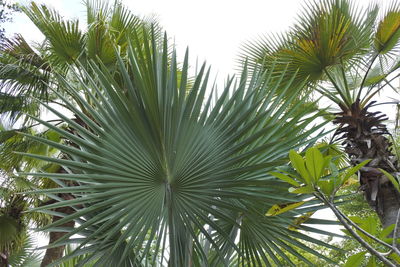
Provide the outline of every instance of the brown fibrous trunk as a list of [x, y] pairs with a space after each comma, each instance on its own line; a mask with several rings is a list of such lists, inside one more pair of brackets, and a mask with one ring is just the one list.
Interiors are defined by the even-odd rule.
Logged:
[[[46, 249], [46, 251], [43, 259], [40, 266], [44, 267], [57, 260], [61, 258], [63, 255], [65, 249], [65, 245], [61, 245], [61, 246]], [[68, 233], [64, 232], [50, 232], [49, 237], [49, 245], [54, 243]], [[74, 213], [76, 211], [71, 207], [61, 207], [59, 208], [53, 209], [57, 212], [63, 213], [67, 215]], [[60, 226], [60, 227], [64, 227], [73, 228], [75, 224], [75, 222], [74, 221], [70, 221], [61, 225]], [[57, 221], [63, 217], [55, 216], [53, 216], [52, 223], [56, 222]]]
[[352, 165], [356, 165], [366, 160], [371, 160], [368, 164], [359, 171], [360, 190], [364, 192], [364, 196], [370, 207], [375, 210], [384, 228], [396, 223], [397, 216], [400, 208], [400, 195], [388, 178], [383, 173], [380, 169], [384, 170], [396, 178], [397, 177], [399, 168], [397, 159], [391, 150], [391, 143], [387, 137], [389, 133], [383, 121], [387, 119], [386, 116], [379, 112], [369, 112], [368, 109], [374, 102], [362, 108], [360, 102], [356, 101], [350, 108], [342, 107], [342, 112], [338, 114], [333, 123], [340, 124], [337, 134], [343, 134], [339, 137], [344, 139], [345, 151], [349, 157]]

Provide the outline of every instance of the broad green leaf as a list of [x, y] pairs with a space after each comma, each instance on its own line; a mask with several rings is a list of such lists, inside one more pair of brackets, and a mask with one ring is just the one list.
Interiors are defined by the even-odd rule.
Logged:
[[304, 215], [302, 215], [298, 217], [294, 220], [292, 225], [290, 227], [289, 225], [289, 230], [294, 230], [298, 229], [298, 227], [309, 220], [314, 213], [315, 212], [309, 212]]
[[292, 165], [301, 176], [304, 180], [307, 185], [310, 184], [311, 180], [310, 176], [305, 166], [305, 163], [302, 156], [295, 151], [293, 150], [292, 149], [289, 153], [289, 157]]
[[276, 204], [274, 205], [267, 211], [266, 216], [275, 216], [283, 213], [294, 209], [304, 204], [305, 202], [303, 201], [301, 202], [285, 204]]
[[393, 229], [394, 231], [395, 224], [391, 224], [393, 225], [390, 225], [382, 230], [383, 231], [379, 234], [379, 238], [381, 239], [383, 239], [387, 238], [390, 233], [392, 233]]
[[398, 264], [400, 264], [400, 255], [399, 255], [396, 253], [391, 253], [389, 256], [389, 258], [393, 259], [395, 263], [396, 262]]
[[320, 188], [322, 192], [328, 196], [330, 196], [334, 190], [335, 188], [334, 181], [332, 178], [331, 180], [325, 181], [319, 181], [317, 184]]
[[56, 142], [60, 142], [61, 136], [60, 134], [54, 131], [50, 130], [46, 132], [46, 137], [50, 140]]
[[327, 169], [332, 161], [333, 156], [329, 155], [325, 157], [324, 158], [323, 165], [321, 174], [319, 175], [321, 176], [326, 173], [323, 172], [326, 171], [326, 167]]
[[305, 154], [305, 163], [308, 171], [311, 175], [313, 182], [317, 182], [321, 176], [324, 168], [325, 162], [323, 156], [320, 151], [316, 147], [312, 147], [307, 150]]
[[[373, 216], [363, 217], [364, 218], [357, 216], [351, 216], [350, 219], [355, 223], [362, 229], [368, 233], [374, 236], [378, 233], [377, 232], [378, 219]], [[357, 233], [365, 239], [371, 242], [371, 239], [359, 231], [357, 229]]]
[[344, 263], [343, 267], [356, 267], [361, 266], [362, 263], [365, 258], [365, 253], [366, 255], [367, 251], [363, 251], [358, 253], [357, 253], [349, 257], [345, 264]]
[[378, 266], [377, 263], [376, 257], [372, 256], [370, 256], [367, 264], [366, 267], [376, 267]]
[[294, 187], [289, 188], [289, 192], [295, 194], [311, 194], [315, 192], [314, 188], [311, 185], [308, 185], [300, 187], [296, 188], [292, 188]]

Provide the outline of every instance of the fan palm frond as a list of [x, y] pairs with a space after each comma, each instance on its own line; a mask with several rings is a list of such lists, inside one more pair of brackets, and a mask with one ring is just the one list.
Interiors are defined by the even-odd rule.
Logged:
[[78, 20], [65, 20], [58, 12], [43, 5], [38, 5], [32, 1], [28, 7], [22, 7], [23, 11], [30, 19], [44, 34], [47, 41], [48, 41], [49, 59], [52, 63], [52, 65], [62, 69], [67, 65], [75, 62], [84, 50], [84, 43], [85, 45], [84, 35], [80, 29]]
[[29, 235], [28, 232], [23, 238], [23, 246], [10, 255], [9, 260], [9, 262], [10, 266], [21, 267], [39, 267], [40, 265], [40, 254], [36, 251], [35, 250], [35, 243]]
[[[265, 212], [278, 200], [286, 202], [299, 201], [299, 196], [289, 193], [285, 185], [266, 173], [277, 165], [285, 164], [289, 150], [307, 144], [310, 134], [321, 126], [307, 127], [319, 115], [311, 112], [313, 107], [306, 108], [293, 96], [287, 103], [273, 94], [276, 89], [289, 90], [290, 82], [282, 89], [277, 80], [269, 79], [273, 72], [255, 73], [248, 83], [246, 71], [234, 87], [231, 79], [218, 99], [206, 96], [209, 73], [204, 65], [187, 92], [188, 56], [186, 55], [178, 84], [178, 71], [175, 53], [171, 58], [166, 38], [161, 46], [154, 37], [148, 38], [151, 42], [144, 42], [142, 51], [129, 45], [127, 63], [117, 54], [119, 72], [123, 80], [123, 89], [105, 66], [92, 62], [77, 73], [78, 85], [71, 84], [60, 76], [60, 85], [73, 96], [86, 111], [85, 115], [70, 101], [64, 102], [83, 123], [85, 128], [45, 103], [46, 107], [70, 125], [76, 134], [56, 127], [37, 118], [37, 120], [70, 141], [64, 145], [38, 136], [27, 136], [61, 151], [69, 158], [59, 158], [30, 154], [28, 156], [61, 165], [68, 173], [29, 173], [28, 175], [48, 177], [62, 185], [63, 181], [74, 181], [74, 186], [35, 191], [54, 198], [59, 193], [69, 193], [75, 197], [69, 201], [56, 198], [59, 202], [39, 208], [50, 214], [55, 207], [73, 206], [77, 211], [71, 215], [57, 214], [64, 217], [43, 229], [56, 232], [57, 227], [74, 219], [80, 224], [75, 229], [63, 229], [69, 232], [52, 246], [69, 243], [80, 244], [71, 256], [90, 251], [94, 259], [99, 256], [101, 261], [125, 264], [134, 261], [153, 264], [166, 262], [166, 256], [170, 266], [186, 266], [194, 257], [206, 264], [211, 261], [225, 262], [234, 252], [241, 263], [252, 266], [265, 259], [264, 253], [282, 253], [290, 245], [308, 249], [296, 239], [311, 239], [287, 228], [295, 220], [296, 212], [290, 212], [278, 217], [265, 217]], [[237, 243], [237, 237], [246, 241], [248, 233], [261, 233], [264, 242], [262, 246], [244, 241]], [[223, 227], [220, 222], [226, 222], [241, 232]], [[83, 92], [89, 97], [86, 101], [79, 92]], [[300, 257], [297, 252], [289, 250], [296, 257]], [[260, 224], [249, 223], [256, 219]], [[75, 234], [85, 236], [76, 238]], [[208, 255], [216, 255], [214, 259]]]
[[22, 111], [27, 112], [33, 115], [38, 115], [38, 113], [33, 112], [34, 110], [38, 111], [38, 108], [31, 107], [30, 109], [26, 109], [31, 105], [35, 105], [31, 98], [33, 96], [44, 100], [48, 100], [48, 86], [50, 78], [51, 68], [48, 62], [36, 51], [31, 47], [21, 35], [16, 35], [15, 37], [6, 40], [2, 43], [0, 57], [0, 85], [2, 89], [2, 96], [10, 98], [15, 98], [15, 101], [9, 102], [4, 106], [7, 110], [0, 110], [0, 112], [9, 111], [16, 111], [20, 108]]

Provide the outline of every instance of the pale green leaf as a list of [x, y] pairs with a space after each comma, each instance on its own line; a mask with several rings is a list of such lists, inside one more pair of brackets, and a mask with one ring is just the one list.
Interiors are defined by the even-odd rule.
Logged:
[[363, 251], [358, 253], [357, 253], [349, 257], [345, 264], [344, 263], [343, 267], [356, 267], [361, 266], [362, 263], [365, 258], [365, 253], [366, 255], [367, 251]]

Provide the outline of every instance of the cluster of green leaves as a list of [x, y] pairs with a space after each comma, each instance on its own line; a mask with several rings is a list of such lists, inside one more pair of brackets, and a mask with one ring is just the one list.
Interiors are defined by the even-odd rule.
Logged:
[[305, 157], [293, 150], [289, 151], [289, 157], [293, 168], [296, 172], [290, 172], [280, 169], [281, 172], [271, 172], [271, 174], [293, 186], [289, 191], [296, 194], [312, 194], [319, 191], [331, 198], [335, 196], [337, 192], [353, 175], [357, 173], [359, 169], [366, 165], [371, 160], [367, 160], [354, 167], [343, 170], [338, 168], [334, 161], [333, 157], [330, 155], [325, 156], [315, 146], [306, 150]]
[[34, 251], [34, 247], [35, 247], [28, 231], [28, 224], [32, 218], [30, 215], [25, 216], [21, 214], [29, 208], [28, 203], [24, 195], [17, 194], [4, 186], [4, 184], [1, 184], [0, 189], [0, 251], [2, 259], [5, 256], [8, 262], [12, 266], [20, 267], [25, 266], [34, 266], [29, 264], [37, 263], [40, 254]]
[[[349, 216], [350, 219], [355, 223], [362, 229], [368, 233], [372, 235], [389, 244], [393, 243], [393, 238], [388, 238], [389, 234], [394, 230], [395, 225], [392, 225], [384, 229], [381, 229], [379, 218], [376, 216], [371, 215], [362, 217], [358, 216]], [[367, 267], [380, 266], [379, 263], [383, 266], [375, 256], [369, 254], [367, 250], [361, 248], [357, 248], [358, 252], [354, 254], [349, 256], [346, 260], [344, 267], [348, 267], [367, 266]], [[360, 231], [356, 230], [359, 235], [365, 240], [376, 248], [380, 250], [386, 249], [381, 245]], [[398, 263], [400, 262], [400, 256], [393, 252], [390, 257]], [[351, 235], [345, 230], [343, 230], [347, 235], [351, 237]]]
[[[51, 221], [48, 215], [36, 212], [26, 212], [31, 208], [39, 206], [44, 200], [44, 195], [27, 195], [24, 192], [43, 187], [54, 187], [56, 184], [48, 179], [36, 178], [28, 178], [17, 173], [20, 171], [31, 171], [43, 169], [51, 169], [51, 166], [43, 162], [16, 154], [16, 152], [25, 152], [43, 155], [57, 155], [59, 151], [25, 137], [16, 130], [9, 130], [2, 126], [0, 128], [0, 233], [0, 252], [7, 255], [7, 259], [12, 266], [29, 266], [38, 261], [39, 255], [33, 251], [34, 245], [30, 237], [30, 227], [42, 226], [47, 224]], [[61, 142], [60, 136], [55, 132], [50, 130], [46, 130], [40, 133], [35, 132], [32, 128], [25, 128], [19, 130], [32, 134], [46, 137], [56, 142]]]
[[[313, 195], [333, 204], [337, 196], [338, 191], [342, 190], [351, 177], [370, 161], [368, 159], [354, 167], [339, 170], [334, 162], [332, 155], [323, 155], [316, 146], [307, 149], [304, 156], [292, 150], [289, 155], [292, 168], [280, 169], [280, 172], [271, 172], [271, 174], [293, 186], [288, 190], [293, 193]], [[378, 250], [386, 249], [386, 247], [393, 243], [393, 238], [388, 237], [394, 230], [395, 224], [384, 229], [380, 229], [380, 223], [378, 217], [371, 214], [368, 216], [364, 213], [357, 216], [347, 216], [350, 221], [361, 229], [354, 228], [357, 235]], [[349, 251], [344, 252], [332, 252], [343, 256], [339, 261], [345, 261], [344, 266], [348, 267], [359, 266], [376, 266], [380, 263], [375, 256], [370, 254], [368, 250], [360, 247], [357, 242], [357, 247], [353, 247], [351, 254], [349, 256]], [[273, 215], [287, 212], [302, 205], [307, 202], [304, 201], [291, 204], [279, 209], [275, 209]], [[399, 188], [399, 184], [396, 178], [383, 170], [380, 171], [392, 182], [395, 188]], [[388, 257], [399, 263], [399, 256], [393, 251]], [[346, 230], [342, 230], [347, 234], [349, 238], [354, 238], [353, 234]], [[380, 242], [370, 237], [375, 237], [382, 241]], [[381, 246], [384, 242], [387, 246]], [[347, 215], [353, 212], [346, 212]], [[343, 254], [347, 257], [345, 260]], [[348, 239], [344, 241], [348, 243]]]
[[22, 238], [21, 243], [22, 245], [11, 254], [9, 258], [9, 265], [13, 267], [39, 267], [40, 265], [41, 256], [40, 254], [36, 249], [37, 246], [35, 240], [33, 240], [29, 233], [26, 233]]

